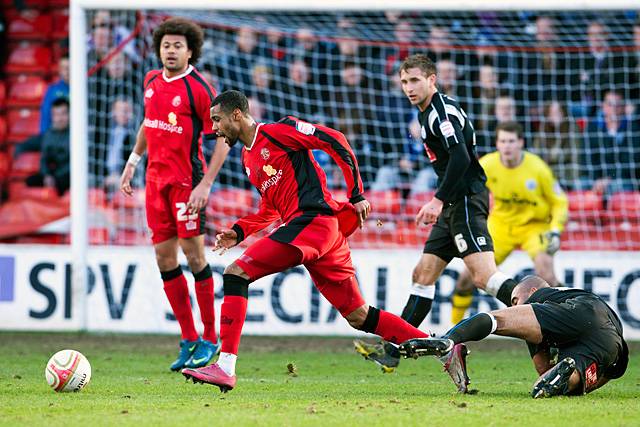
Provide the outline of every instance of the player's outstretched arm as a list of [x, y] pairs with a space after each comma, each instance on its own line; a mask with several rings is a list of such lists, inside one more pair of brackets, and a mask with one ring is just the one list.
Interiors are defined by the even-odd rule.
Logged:
[[125, 195], [130, 196], [133, 194], [133, 190], [131, 186], [131, 181], [134, 176], [136, 167], [146, 151], [147, 145], [146, 134], [145, 136], [143, 125], [141, 125], [138, 132], [135, 146], [126, 163], [120, 179], [120, 189]]
[[200, 182], [192, 191], [190, 195], [187, 207], [191, 213], [196, 213], [206, 206], [207, 201], [211, 190], [211, 187], [217, 176], [231, 148], [224, 142], [224, 138], [218, 138], [216, 144], [214, 151], [209, 164], [207, 172]]
[[258, 212], [246, 216], [238, 220], [232, 227], [232, 228], [236, 233], [238, 243], [244, 240], [245, 238], [254, 233], [264, 229], [278, 219], [280, 219], [280, 214], [266, 199], [261, 198]]

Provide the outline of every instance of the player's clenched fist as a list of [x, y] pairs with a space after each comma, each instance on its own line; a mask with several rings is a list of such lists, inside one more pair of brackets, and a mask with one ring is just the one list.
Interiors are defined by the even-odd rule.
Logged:
[[443, 205], [442, 201], [434, 197], [431, 201], [424, 205], [420, 210], [415, 219], [416, 225], [425, 224], [430, 224], [435, 223], [442, 210]]
[[216, 235], [216, 242], [213, 251], [217, 251], [220, 250], [220, 255], [224, 254], [227, 250], [237, 245], [238, 241], [237, 242], [238, 237], [237, 233], [233, 230], [223, 230], [222, 232]]

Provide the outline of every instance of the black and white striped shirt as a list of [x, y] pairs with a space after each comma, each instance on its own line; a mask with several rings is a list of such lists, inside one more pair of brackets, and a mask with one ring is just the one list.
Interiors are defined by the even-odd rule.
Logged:
[[[443, 94], [436, 92], [427, 108], [419, 113], [419, 121], [421, 125], [421, 136], [428, 156], [438, 177], [438, 189], [435, 196], [441, 200], [451, 202], [462, 198], [467, 195], [482, 192], [485, 188], [486, 176], [478, 161], [475, 146], [475, 131], [468, 117], [457, 101]], [[458, 162], [455, 166], [464, 173], [452, 175], [446, 173], [451, 162]], [[460, 163], [469, 161], [465, 170], [463, 165], [460, 169]], [[459, 146], [465, 146], [467, 155], [463, 151]]]

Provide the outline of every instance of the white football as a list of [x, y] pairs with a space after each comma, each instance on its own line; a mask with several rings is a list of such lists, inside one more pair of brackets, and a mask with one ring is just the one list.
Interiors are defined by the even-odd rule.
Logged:
[[86, 357], [78, 351], [66, 349], [57, 352], [48, 361], [45, 371], [45, 375], [48, 385], [57, 392], [75, 392], [80, 390], [86, 386], [89, 382], [91, 377], [91, 367]]

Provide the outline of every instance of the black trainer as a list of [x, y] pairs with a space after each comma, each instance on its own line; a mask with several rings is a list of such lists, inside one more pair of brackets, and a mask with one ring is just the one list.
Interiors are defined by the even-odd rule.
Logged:
[[445, 338], [437, 338], [430, 337], [426, 338], [416, 338], [408, 340], [399, 345], [399, 353], [406, 358], [418, 358], [418, 357], [431, 355], [440, 357], [450, 352], [454, 348], [454, 343], [452, 340]]
[[576, 364], [574, 358], [566, 357], [539, 378], [534, 385], [531, 394], [533, 398], [537, 398], [550, 397], [558, 395], [566, 395], [569, 390], [569, 380], [575, 369]]
[[362, 355], [366, 359], [372, 361], [381, 367], [383, 373], [389, 373], [394, 372], [395, 368], [399, 365], [400, 359], [400, 354], [397, 348], [393, 344], [383, 341], [378, 344], [370, 344], [357, 339], [353, 341], [356, 352]]

